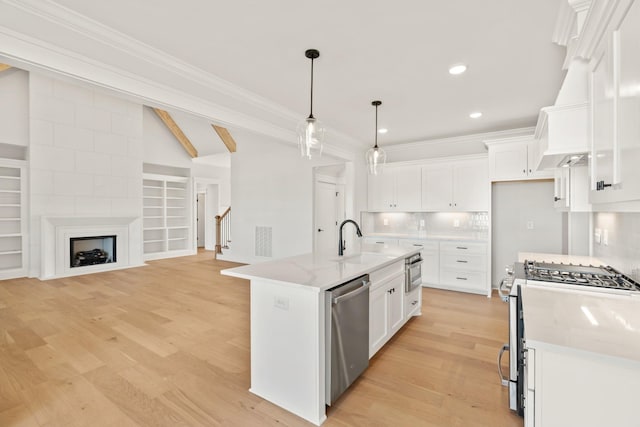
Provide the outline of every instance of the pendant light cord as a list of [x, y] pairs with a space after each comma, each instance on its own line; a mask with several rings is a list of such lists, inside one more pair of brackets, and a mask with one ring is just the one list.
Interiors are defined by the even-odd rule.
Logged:
[[311, 80], [310, 99], [310, 113], [309, 118], [314, 118], [313, 115], [313, 86], [314, 78], [313, 74], [314, 68], [314, 59], [312, 56], [311, 61]]
[[375, 135], [374, 140], [375, 138], [375, 144], [374, 148], [378, 148], [377, 140], [378, 130], [378, 105], [375, 105]]

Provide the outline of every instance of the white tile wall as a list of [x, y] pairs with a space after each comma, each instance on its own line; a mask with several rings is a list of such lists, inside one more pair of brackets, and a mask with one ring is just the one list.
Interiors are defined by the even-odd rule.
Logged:
[[640, 213], [594, 213], [594, 229], [597, 228], [601, 230], [601, 237], [607, 229], [608, 239], [607, 246], [602, 239], [600, 244], [593, 242], [593, 253], [595, 257], [619, 270], [624, 273], [631, 276], [636, 280], [640, 281]]
[[112, 96], [100, 90], [31, 73], [29, 79], [30, 125], [30, 141], [29, 152], [30, 164], [31, 226], [30, 241], [31, 265], [30, 274], [38, 276], [40, 261], [40, 217], [45, 216], [125, 216], [142, 217], [142, 170], [143, 156], [142, 121], [143, 114], [141, 105]]

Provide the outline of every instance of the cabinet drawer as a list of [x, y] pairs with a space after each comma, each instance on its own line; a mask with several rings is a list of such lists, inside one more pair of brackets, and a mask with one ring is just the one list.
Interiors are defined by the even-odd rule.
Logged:
[[482, 255], [460, 254], [450, 254], [444, 253], [441, 258], [441, 268], [449, 270], [476, 271], [486, 271], [486, 256]]
[[404, 315], [405, 319], [407, 319], [412, 316], [420, 312], [421, 304], [421, 288], [418, 288], [410, 293], [405, 295], [404, 311]]
[[482, 255], [486, 255], [487, 246], [486, 243], [468, 242], [463, 242], [448, 241], [444, 242], [440, 242], [440, 248], [441, 252], [445, 253], [466, 254]]
[[363, 243], [370, 244], [382, 245], [385, 247], [398, 245], [398, 239], [383, 237], [378, 237], [372, 236], [370, 237], [364, 237], [363, 239]]
[[474, 291], [486, 291], [486, 272], [461, 271], [459, 270], [442, 269], [440, 276], [441, 284], [451, 287]]
[[404, 260], [402, 260], [395, 263], [377, 270], [373, 271], [369, 273], [369, 277], [371, 282], [371, 288], [374, 289], [390, 278], [395, 276], [402, 275], [402, 281], [404, 281], [404, 271], [405, 267]]
[[439, 251], [439, 242], [432, 240], [409, 240], [401, 239], [398, 244], [403, 247], [412, 248], [414, 247], [418, 248], [422, 248], [421, 250], [423, 254], [429, 252], [435, 252]]

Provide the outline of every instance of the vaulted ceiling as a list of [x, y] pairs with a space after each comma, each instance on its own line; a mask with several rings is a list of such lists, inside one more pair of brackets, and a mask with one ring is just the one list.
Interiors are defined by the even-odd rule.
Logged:
[[[379, 138], [382, 145], [533, 126], [540, 108], [553, 103], [563, 78], [562, 65], [565, 49], [550, 42], [561, 0], [450, 0], [437, 2], [420, 0], [322, 0], [231, 1], [209, 0], [160, 1], [156, 0], [112, 0], [104, 2], [80, 0], [3, 0], [0, 4], [0, 43], [8, 36], [44, 42], [73, 56], [144, 77], [221, 107], [187, 112], [228, 125], [240, 123], [286, 139], [295, 129], [296, 122], [309, 114], [309, 60], [303, 56], [306, 48], [316, 48], [322, 54], [315, 64], [314, 114], [331, 129], [336, 140], [345, 140], [357, 147], [369, 145], [374, 135], [373, 99], [381, 99], [380, 126], [390, 130]], [[0, 56], [31, 62], [45, 61], [44, 55], [19, 57], [17, 43], [0, 45]], [[451, 76], [447, 69], [455, 63], [465, 63], [469, 70], [461, 76]], [[164, 55], [174, 68], [164, 69], [151, 63]], [[469, 119], [469, 112], [482, 111], [481, 119]], [[44, 65], [55, 70], [65, 66], [53, 63]]]

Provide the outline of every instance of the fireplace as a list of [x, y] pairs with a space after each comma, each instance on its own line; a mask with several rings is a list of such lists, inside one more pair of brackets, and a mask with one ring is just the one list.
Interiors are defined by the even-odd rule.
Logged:
[[113, 263], [117, 261], [117, 235], [108, 235], [104, 236], [70, 237], [70, 268], [82, 267], [99, 264]]
[[[39, 278], [45, 280], [55, 278], [74, 276], [140, 266], [144, 265], [142, 241], [142, 217], [45, 217], [41, 218], [41, 245], [40, 271]], [[80, 254], [84, 259], [75, 260], [78, 252], [85, 252]]]

